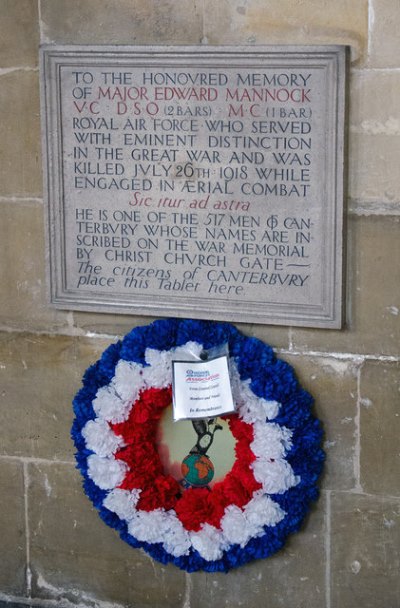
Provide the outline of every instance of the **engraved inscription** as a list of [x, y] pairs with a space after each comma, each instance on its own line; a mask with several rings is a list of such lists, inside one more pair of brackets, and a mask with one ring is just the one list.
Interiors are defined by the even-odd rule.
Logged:
[[[211, 58], [202, 49], [175, 51], [164, 58], [160, 50], [146, 54], [142, 49], [119, 58], [118, 51], [89, 54], [84, 50], [43, 50], [43, 69], [56, 74], [44, 94], [45, 109], [58, 119], [47, 149], [62, 197], [58, 211], [49, 212], [59, 238], [64, 237], [62, 254], [52, 256], [63, 267], [52, 271], [54, 302], [76, 308], [164, 314], [170, 310], [179, 315], [243, 320], [244, 311], [252, 321], [338, 327], [340, 319], [342, 177], [337, 146], [344, 126], [337, 123], [338, 112], [343, 112], [343, 74], [337, 70], [330, 88], [327, 84], [328, 74], [340, 56], [344, 67], [344, 50], [335, 47], [326, 54], [312, 50], [275, 53], [232, 52], [232, 60], [221, 60], [217, 48]], [[186, 51], [190, 56], [187, 62], [180, 60]], [[60, 245], [53, 241], [50, 248], [56, 250]]]

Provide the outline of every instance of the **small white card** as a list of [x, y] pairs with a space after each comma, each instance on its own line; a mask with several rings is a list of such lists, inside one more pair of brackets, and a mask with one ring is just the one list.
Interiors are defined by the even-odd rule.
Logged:
[[174, 420], [183, 419], [212, 418], [234, 411], [234, 406], [229, 375], [228, 360], [227, 355], [206, 361], [173, 361], [173, 398]]

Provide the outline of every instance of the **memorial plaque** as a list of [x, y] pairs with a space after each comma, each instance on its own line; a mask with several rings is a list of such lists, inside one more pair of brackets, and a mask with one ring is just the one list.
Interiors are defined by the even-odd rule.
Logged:
[[58, 308], [113, 312], [333, 328], [341, 327], [342, 303], [343, 156], [345, 97], [346, 48], [338, 46], [314, 47], [68, 47], [48, 46], [41, 51], [41, 73], [51, 301]]

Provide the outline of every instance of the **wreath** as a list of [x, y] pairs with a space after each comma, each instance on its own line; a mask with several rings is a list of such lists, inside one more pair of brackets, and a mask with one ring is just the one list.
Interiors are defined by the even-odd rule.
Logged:
[[[312, 397], [298, 385], [291, 365], [275, 357], [272, 348], [255, 338], [244, 337], [232, 324], [203, 321], [169, 319], [156, 321], [149, 325], [135, 328], [120, 341], [106, 349], [99, 360], [85, 372], [82, 387], [74, 399], [75, 417], [71, 433], [76, 447], [77, 465], [83, 475], [85, 491], [105, 523], [117, 530], [124, 541], [137, 548], [142, 548], [155, 559], [163, 563], [171, 562], [186, 571], [226, 571], [254, 559], [270, 556], [282, 547], [288, 535], [298, 530], [311, 504], [318, 496], [317, 480], [321, 472], [324, 454], [320, 446], [322, 434], [321, 424], [311, 413]], [[183, 484], [164, 470], [155, 439], [161, 417], [171, 401], [172, 360], [227, 343], [229, 348], [232, 391], [237, 411], [225, 417], [235, 441], [235, 461], [230, 471], [212, 486]], [[206, 479], [212, 465], [203, 460]]]

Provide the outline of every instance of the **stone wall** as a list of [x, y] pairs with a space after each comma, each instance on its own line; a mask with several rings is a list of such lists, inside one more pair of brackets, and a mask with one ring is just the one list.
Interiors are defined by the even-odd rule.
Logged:
[[[400, 604], [399, 550], [400, 538], [400, 381], [399, 377], [400, 277], [400, 174], [398, 167], [400, 144], [400, 49], [398, 0], [123, 0], [0, 0], [0, 101], [1, 113], [0, 162], [1, 256], [0, 323], [2, 331], [0, 345], [0, 527], [1, 533], [0, 602], [37, 603], [50, 606], [111, 606], [191, 608], [230, 606], [285, 608], [397, 608]], [[320, 500], [303, 528], [278, 555], [225, 575], [186, 574], [172, 567], [164, 567], [125, 545], [95, 514], [80, 487], [69, 432], [72, 416], [70, 402], [84, 370], [112, 340], [135, 325], [149, 322], [146, 318], [56, 311], [47, 306], [44, 240], [37, 57], [39, 43], [197, 44], [340, 43], [352, 46], [349, 139], [347, 317], [346, 329], [339, 331], [240, 325], [243, 332], [266, 340], [297, 369], [301, 382], [316, 398], [316, 414], [325, 422], [327, 461]]]

